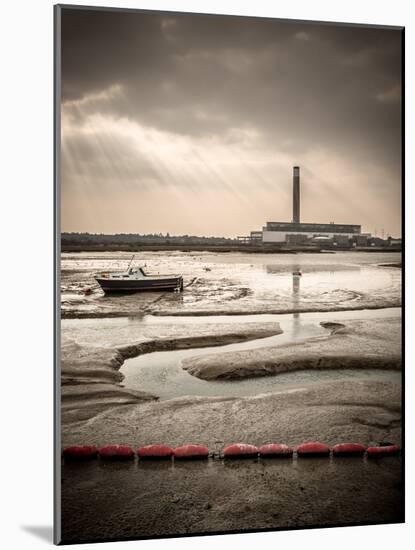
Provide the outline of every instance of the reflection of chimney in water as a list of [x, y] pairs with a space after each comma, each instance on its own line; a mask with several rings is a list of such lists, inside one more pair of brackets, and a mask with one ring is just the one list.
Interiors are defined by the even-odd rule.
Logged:
[[298, 166], [294, 166], [293, 169], [293, 223], [300, 223], [300, 169]]
[[[292, 279], [292, 286], [293, 304], [293, 308], [296, 310], [299, 304], [300, 286], [300, 279], [301, 277], [299, 268], [297, 268], [293, 270]], [[293, 315], [294, 319], [298, 319], [300, 315], [297, 311]]]
[[300, 289], [300, 276], [295, 274], [293, 274], [293, 296], [297, 297], [297, 304], [298, 302], [298, 297]]

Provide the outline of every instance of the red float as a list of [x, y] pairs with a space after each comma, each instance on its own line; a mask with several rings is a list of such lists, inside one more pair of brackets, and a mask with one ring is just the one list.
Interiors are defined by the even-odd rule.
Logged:
[[224, 450], [224, 458], [247, 458], [256, 457], [258, 454], [258, 448], [253, 445], [241, 443], [234, 444], [227, 446]]
[[291, 457], [293, 454], [293, 449], [285, 444], [267, 444], [259, 447], [259, 453], [261, 457]]
[[389, 445], [385, 446], [381, 446], [369, 447], [367, 450], [367, 454], [369, 458], [388, 455], [394, 455], [399, 453], [401, 449], [399, 445]]
[[363, 455], [366, 449], [364, 445], [356, 443], [342, 443], [340, 444], [336, 444], [333, 448], [333, 455], [337, 456], [350, 455]]
[[132, 448], [126, 445], [108, 445], [103, 447], [98, 450], [99, 456], [104, 459], [129, 459], [134, 458], [134, 452]]
[[175, 459], [206, 459], [209, 455], [209, 451], [208, 447], [201, 445], [191, 444], [181, 446], [174, 449], [174, 455]]
[[77, 460], [86, 460], [91, 459], [96, 457], [98, 451], [96, 445], [90, 446], [73, 446], [67, 447], [63, 449], [63, 455], [66, 459]]
[[304, 457], [311, 456], [325, 456], [330, 454], [330, 447], [323, 443], [311, 441], [310, 442], [306, 442], [302, 444], [297, 447], [297, 452], [298, 456]]
[[173, 449], [165, 445], [147, 445], [149, 446], [140, 447], [137, 451], [137, 455], [142, 459], [167, 459], [172, 457], [174, 453]]

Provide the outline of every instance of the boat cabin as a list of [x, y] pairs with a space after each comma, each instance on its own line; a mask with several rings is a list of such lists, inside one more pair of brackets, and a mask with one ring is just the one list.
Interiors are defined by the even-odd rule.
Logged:
[[146, 275], [142, 267], [130, 267], [127, 273], [128, 273], [129, 276], [133, 276], [136, 278], [145, 277]]
[[126, 272], [122, 272], [112, 273], [108, 275], [106, 274], [103, 275], [105, 279], [106, 276], [112, 279], [139, 279], [147, 277], [147, 276], [142, 267], [130, 267]]

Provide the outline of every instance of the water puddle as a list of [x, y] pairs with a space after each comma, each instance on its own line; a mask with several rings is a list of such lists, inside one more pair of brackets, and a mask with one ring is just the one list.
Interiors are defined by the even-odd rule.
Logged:
[[[323, 321], [339, 321], [356, 318], [365, 319], [384, 317], [398, 317], [402, 314], [400, 308], [391, 308], [383, 310], [372, 310], [337, 312], [275, 315], [219, 316], [209, 317], [209, 323], [271, 322], [278, 322], [284, 333], [279, 335], [246, 342], [214, 347], [157, 352], [143, 355], [126, 361], [121, 369], [125, 377], [123, 383], [127, 388], [150, 392], [159, 396], [162, 400], [185, 396], [228, 396], [233, 397], [248, 396], [300, 388], [307, 385], [336, 380], [345, 380], [350, 378], [383, 380], [400, 383], [401, 372], [372, 369], [344, 369], [300, 371], [271, 376], [238, 380], [217, 380], [209, 381], [201, 380], [189, 374], [180, 367], [184, 359], [219, 353], [283, 345], [327, 336], [328, 331], [319, 325]], [[139, 321], [143, 324], [171, 324], [175, 319], [171, 317], [159, 317], [147, 316]], [[178, 317], [177, 322], [188, 324], [206, 323], [206, 319], [196, 317], [188, 318]]]

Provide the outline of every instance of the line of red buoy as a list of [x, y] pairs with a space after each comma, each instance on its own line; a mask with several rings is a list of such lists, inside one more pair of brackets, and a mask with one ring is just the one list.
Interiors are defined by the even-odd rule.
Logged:
[[244, 443], [230, 444], [219, 453], [210, 452], [207, 446], [195, 444], [184, 445], [174, 448], [160, 444], [141, 447], [134, 451], [132, 447], [125, 445], [107, 445], [99, 448], [94, 445], [82, 445], [65, 447], [62, 452], [65, 459], [86, 460], [98, 457], [103, 459], [122, 460], [134, 459], [136, 455], [140, 460], [151, 459], [166, 459], [185, 460], [206, 459], [214, 457], [229, 459], [252, 458], [276, 458], [293, 457], [294, 453], [300, 458], [305, 457], [327, 457], [331, 454], [335, 456], [363, 456], [366, 452], [367, 458], [374, 458], [398, 454], [401, 449], [398, 445], [386, 445], [366, 447], [358, 443], [343, 443], [337, 444], [332, 447], [317, 441], [308, 441], [294, 448], [283, 444], [270, 443], [259, 447]]

